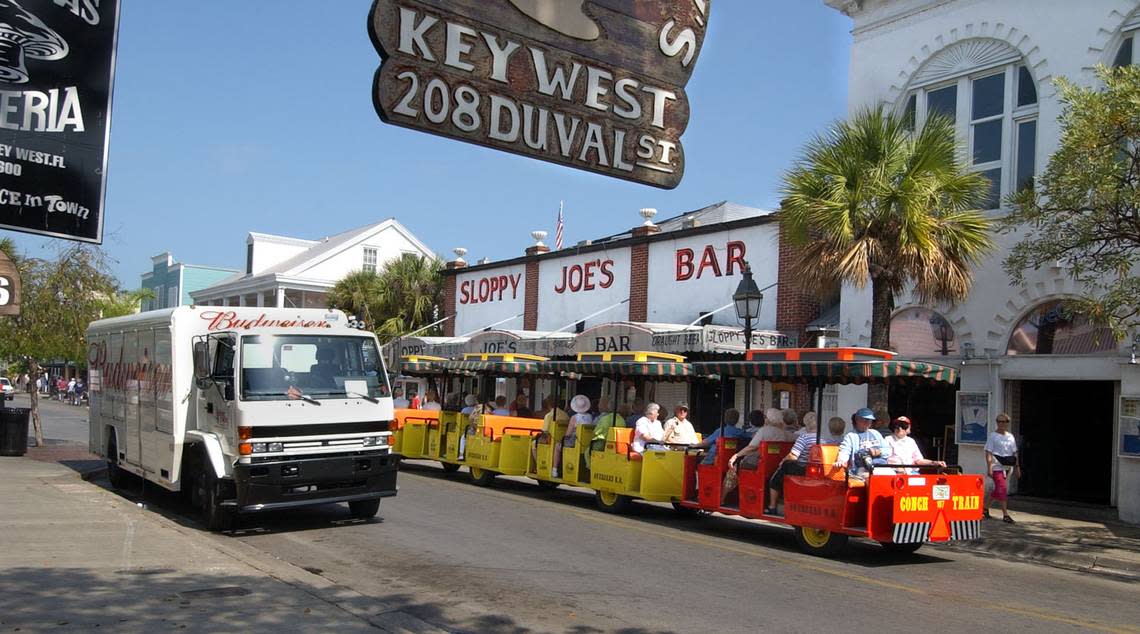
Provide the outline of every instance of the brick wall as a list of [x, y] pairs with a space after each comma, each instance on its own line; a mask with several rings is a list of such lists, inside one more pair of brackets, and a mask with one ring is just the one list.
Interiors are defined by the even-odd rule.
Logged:
[[[778, 254], [777, 318], [776, 325], [778, 330], [798, 334], [800, 347], [814, 346], [814, 339], [808, 340], [805, 326], [820, 315], [820, 304], [817, 296], [802, 289], [796, 282], [791, 270], [793, 261], [800, 250], [788, 243], [784, 230], [781, 227]], [[800, 414], [814, 407], [810, 397], [811, 391], [806, 385], [797, 385], [792, 395], [792, 407]]]
[[[446, 263], [446, 269], [444, 273], [444, 287], [443, 310], [443, 315], [455, 315], [456, 311], [457, 277], [459, 272], [466, 264], [454, 261]], [[455, 326], [456, 318], [452, 317], [443, 323], [443, 335], [449, 337], [455, 336]]]
[[538, 316], [539, 276], [539, 263], [537, 258], [531, 258], [526, 262], [525, 271], [524, 304], [524, 319], [523, 328], [530, 331], [537, 330]]
[[[646, 239], [630, 245], [630, 280], [629, 303], [629, 321], [636, 322], [647, 322], [648, 312], [647, 300], [648, 296], [648, 277], [649, 243]], [[633, 237], [644, 237], [660, 231], [659, 227], [653, 226], [638, 226], [631, 231]]]

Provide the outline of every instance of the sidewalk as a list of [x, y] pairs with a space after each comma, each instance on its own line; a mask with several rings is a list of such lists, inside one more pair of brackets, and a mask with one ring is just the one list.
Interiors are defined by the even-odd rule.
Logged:
[[65, 628], [81, 631], [281, 632], [286, 631], [435, 631], [410, 615], [386, 611], [371, 600], [309, 572], [266, 555], [236, 539], [204, 532], [198, 525], [185, 526], [80, 478], [80, 473], [93, 465], [83, 446], [69, 443], [30, 449], [28, 458], [0, 457], [0, 564], [0, 630], [32, 632]]
[[[982, 520], [982, 539], [968, 542], [962, 542], [942, 547], [959, 552], [986, 553], [1006, 560], [1031, 562], [1067, 569], [1110, 576], [1123, 580], [1140, 581], [1140, 527], [1108, 520], [1073, 519], [1072, 515], [1096, 515], [1096, 512], [1076, 513], [1047, 505], [1024, 503], [1020, 505], [1014, 496], [1010, 501], [1010, 512], [1017, 524], [1002, 523], [1000, 510], [994, 511], [994, 519]], [[1063, 514], [1071, 517], [1059, 517]]]

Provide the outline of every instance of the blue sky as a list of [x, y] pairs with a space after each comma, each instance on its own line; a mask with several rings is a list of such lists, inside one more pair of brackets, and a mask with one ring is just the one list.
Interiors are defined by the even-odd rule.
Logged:
[[[725, 199], [766, 208], [775, 207], [780, 178], [809, 137], [845, 113], [850, 21], [818, 0], [717, 0], [696, 70], [687, 87], [692, 115], [685, 135], [686, 173], [679, 188], [661, 190], [383, 124], [373, 109], [370, 92], [379, 59], [365, 30], [371, 0], [195, 0], [123, 0], [109, 162], [104, 245], [125, 288], [136, 288], [151, 256], [168, 250], [181, 262], [243, 268], [246, 233], [256, 231], [314, 239], [395, 216], [435, 251], [450, 259], [452, 247], [467, 247], [469, 262], [485, 256], [497, 260], [522, 255], [535, 228], [553, 232], [559, 200], [565, 200], [566, 244], [623, 230], [639, 224], [638, 208], [657, 207], [663, 218]], [[1, 230], [31, 255], [49, 255], [51, 241]]]

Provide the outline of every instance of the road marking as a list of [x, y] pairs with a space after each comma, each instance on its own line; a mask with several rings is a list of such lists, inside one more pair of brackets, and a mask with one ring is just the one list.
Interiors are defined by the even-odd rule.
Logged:
[[[657, 538], [666, 537], [675, 541], [710, 547], [725, 551], [781, 563], [861, 583], [870, 584], [939, 600], [954, 599], [970, 603], [978, 607], [1029, 617], [1036, 619], [1117, 634], [1140, 634], [1140, 627], [1124, 624], [1106, 624], [1023, 605], [985, 601], [973, 597], [942, 592], [933, 592], [864, 575], [769, 552], [758, 551], [759, 546], [749, 547], [732, 542], [726, 543], [729, 538], [704, 534], [701, 538], [674, 531], [660, 532], [661, 525], [654, 524], [652, 528], [645, 526], [643, 522], [607, 515], [599, 511], [585, 511], [549, 500], [531, 498], [489, 488], [476, 488], [468, 483], [449, 479], [437, 479], [419, 474], [435, 483], [445, 483], [457, 489], [461, 488], [506, 499], [516, 500], [537, 507], [551, 508], [591, 521], [651, 535]], [[530, 482], [511, 478], [511, 482]]]

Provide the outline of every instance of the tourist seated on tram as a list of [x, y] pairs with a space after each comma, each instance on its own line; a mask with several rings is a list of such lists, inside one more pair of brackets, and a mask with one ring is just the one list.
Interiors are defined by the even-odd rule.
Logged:
[[[785, 475], [805, 475], [809, 459], [811, 447], [818, 444], [818, 440], [815, 425], [816, 418], [814, 412], [809, 412], [804, 415], [805, 427], [796, 438], [792, 447], [783, 459], [769, 481], [769, 496], [770, 502], [764, 514], [774, 515], [778, 513], [778, 504], [783, 488]], [[809, 422], [813, 425], [809, 428], [805, 425]]]
[[664, 430], [661, 422], [658, 418], [661, 407], [656, 403], [651, 402], [646, 405], [644, 414], [636, 421], [632, 436], [630, 449], [634, 453], [641, 454], [647, 451], [655, 451], [668, 450], [664, 443]]
[[665, 421], [663, 425], [665, 443], [672, 445], [695, 445], [698, 441], [696, 432], [692, 424], [688, 419], [689, 408], [687, 402], [681, 401], [674, 406], [674, 416]]
[[616, 415], [610, 408], [610, 400], [606, 397], [602, 397], [599, 401], [598, 406], [601, 413], [594, 422], [595, 426], [590, 445], [585, 457], [587, 468], [590, 468], [591, 452], [596, 451], [604, 451], [608, 433], [611, 428], [624, 428], [630, 413], [630, 405], [626, 403], [618, 404]]
[[717, 441], [722, 435], [726, 438], [740, 438], [746, 441], [751, 439], [751, 434], [755, 431], [750, 427], [743, 429], [738, 426], [740, 419], [740, 411], [734, 408], [730, 408], [724, 412], [724, 428], [719, 428], [707, 436], [700, 442], [693, 445], [693, 448], [708, 451], [701, 463], [706, 464], [714, 464], [717, 452]]
[[889, 455], [889, 449], [880, 433], [870, 427], [876, 418], [874, 412], [868, 408], [861, 408], [852, 415], [853, 431], [849, 432], [843, 437], [834, 466], [847, 468], [848, 477], [864, 478], [877, 466], [887, 465]]
[[759, 464], [759, 451], [761, 442], [786, 442], [782, 411], [773, 407], [762, 413], [758, 410], [753, 410], [749, 415], [750, 422], [754, 426], [759, 425], [762, 418], [763, 424], [753, 436], [749, 444], [729, 458], [729, 467], [722, 488], [722, 504], [736, 488], [738, 484], [738, 469], [744, 469], [755, 470]]

